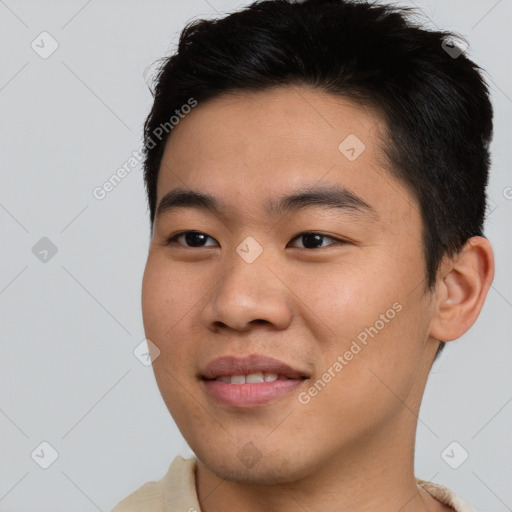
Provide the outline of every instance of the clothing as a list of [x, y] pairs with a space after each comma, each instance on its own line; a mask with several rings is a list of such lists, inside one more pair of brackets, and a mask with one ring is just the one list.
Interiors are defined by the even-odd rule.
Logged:
[[[146, 483], [119, 503], [111, 512], [201, 512], [197, 496], [195, 480], [195, 472], [197, 459], [193, 457], [187, 459], [177, 456], [172, 462], [165, 476], [158, 481], [151, 481]], [[454, 512], [475, 512], [448, 488], [441, 485], [416, 479], [418, 484], [440, 502], [453, 508]]]

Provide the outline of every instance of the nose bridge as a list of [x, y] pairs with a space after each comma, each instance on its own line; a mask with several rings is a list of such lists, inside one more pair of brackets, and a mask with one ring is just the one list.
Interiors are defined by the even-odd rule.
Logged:
[[276, 276], [275, 261], [271, 249], [264, 249], [254, 238], [248, 237], [241, 242], [232, 255], [226, 257], [226, 271], [211, 294], [207, 306], [203, 309], [204, 319], [210, 326], [221, 323], [237, 330], [244, 330], [248, 328], [250, 323], [256, 320], [271, 323], [276, 327], [283, 328], [290, 321], [291, 311], [287, 286]]

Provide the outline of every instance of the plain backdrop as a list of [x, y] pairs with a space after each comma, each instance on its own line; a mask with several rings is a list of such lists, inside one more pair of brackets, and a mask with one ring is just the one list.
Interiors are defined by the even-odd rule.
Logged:
[[[11, 512], [107, 511], [147, 481], [161, 479], [174, 456], [191, 454], [161, 399], [151, 368], [137, 359], [145, 344], [140, 303], [141, 282], [149, 243], [149, 220], [140, 162], [101, 200], [92, 194], [140, 149], [143, 123], [153, 100], [147, 86], [156, 60], [174, 49], [180, 31], [189, 19], [218, 17], [250, 2], [222, 0], [169, 1], [70, 0], [66, 2], [0, 0], [0, 129], [1, 151], [0, 223], [2, 239], [0, 276], [1, 366], [0, 407], [0, 511]], [[455, 31], [468, 38], [468, 55], [486, 70], [496, 116], [486, 234], [495, 248], [496, 276], [480, 318], [465, 336], [449, 344], [431, 374], [419, 417], [416, 454], [416, 476], [449, 486], [480, 512], [512, 511], [512, 385], [511, 359], [512, 298], [511, 249], [512, 189], [511, 155], [512, 75], [510, 68], [512, 0], [435, 0], [401, 3], [422, 8], [427, 26]], [[460, 459], [466, 451], [468, 458], [454, 470], [446, 461], [445, 449]]]

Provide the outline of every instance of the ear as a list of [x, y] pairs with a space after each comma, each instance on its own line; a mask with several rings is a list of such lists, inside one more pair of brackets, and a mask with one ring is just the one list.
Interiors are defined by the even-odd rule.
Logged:
[[481, 310], [494, 276], [494, 257], [492, 247], [488, 240], [483, 237], [477, 236], [469, 239], [461, 250], [456, 256], [443, 260], [438, 273], [438, 280], [435, 287], [435, 304], [433, 317], [430, 326], [429, 336], [441, 341], [452, 341], [462, 336], [475, 322]]

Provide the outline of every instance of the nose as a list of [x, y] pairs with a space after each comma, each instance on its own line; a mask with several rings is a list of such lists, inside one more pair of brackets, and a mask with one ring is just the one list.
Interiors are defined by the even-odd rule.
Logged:
[[267, 258], [264, 251], [254, 262], [249, 263], [236, 254], [229, 261], [225, 268], [227, 269], [218, 281], [209, 295], [201, 312], [203, 325], [216, 333], [225, 328], [243, 332], [253, 329], [255, 325], [268, 324], [274, 329], [284, 329], [290, 324], [292, 316], [291, 294], [283, 266], [279, 266]]

